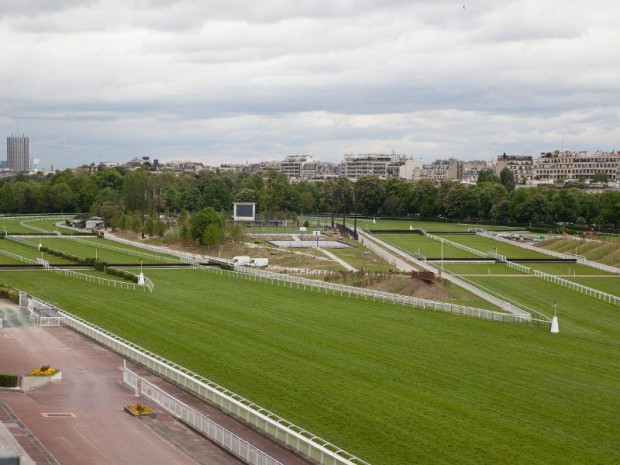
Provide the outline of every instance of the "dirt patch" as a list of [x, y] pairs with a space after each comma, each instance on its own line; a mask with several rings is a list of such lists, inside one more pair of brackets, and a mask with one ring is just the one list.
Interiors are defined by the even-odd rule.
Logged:
[[441, 284], [435, 283], [428, 283], [420, 280], [405, 276], [392, 276], [369, 287], [376, 290], [410, 296], [432, 300], [436, 300], [445, 301], [452, 300], [452, 297]]

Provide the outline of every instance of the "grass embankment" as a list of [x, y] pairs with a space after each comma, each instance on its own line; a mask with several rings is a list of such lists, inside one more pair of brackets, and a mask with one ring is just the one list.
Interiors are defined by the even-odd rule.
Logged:
[[540, 243], [540, 247], [559, 252], [574, 254], [585, 256], [589, 260], [612, 266], [620, 267], [620, 242], [614, 241], [579, 241], [572, 239], [566, 238], [564, 239], [554, 239]]
[[515, 259], [526, 259], [535, 258], [548, 259], [551, 257], [543, 253], [524, 248], [492, 239], [475, 235], [461, 235], [439, 236], [449, 240], [467, 246], [485, 253], [492, 252], [505, 256], [508, 260]]
[[[438, 259], [442, 257], [442, 244], [438, 241], [416, 234], [376, 234], [380, 239], [397, 247], [411, 254], [415, 253], [419, 253], [423, 255], [428, 259]], [[476, 254], [461, 250], [449, 244], [443, 244], [443, 255], [444, 259], [457, 258], [478, 258]]]
[[39, 272], [0, 273], [1, 280], [57, 303], [72, 312], [206, 376], [374, 464], [446, 463], [483, 464], [512, 463], [616, 463], [620, 460], [617, 433], [620, 428], [620, 363], [620, 322], [616, 309], [539, 280], [491, 278], [512, 295], [534, 306], [548, 308], [557, 299], [561, 332], [556, 336], [535, 327], [496, 323], [374, 302], [281, 287], [193, 270], [150, 270], [149, 276], [157, 286], [154, 294], [122, 292], [60, 278], [54, 274]]

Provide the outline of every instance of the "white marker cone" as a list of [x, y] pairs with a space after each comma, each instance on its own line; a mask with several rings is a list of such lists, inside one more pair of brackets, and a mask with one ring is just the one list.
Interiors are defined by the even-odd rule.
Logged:
[[559, 328], [557, 316], [554, 316], [552, 320], [550, 332], [553, 333], [559, 333]]
[[138, 277], [138, 285], [143, 285], [145, 284], [144, 277], [143, 273], [141, 272]]

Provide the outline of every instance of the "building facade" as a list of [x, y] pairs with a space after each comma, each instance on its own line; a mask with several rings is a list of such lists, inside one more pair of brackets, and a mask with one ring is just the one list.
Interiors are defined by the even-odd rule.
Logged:
[[346, 154], [340, 169], [340, 174], [352, 179], [356, 179], [365, 175], [374, 175], [382, 179], [385, 179], [390, 176], [390, 167], [403, 166], [409, 158], [405, 155], [393, 154], [360, 154], [356, 155], [350, 154]]
[[29, 138], [24, 135], [20, 136], [13, 135], [7, 138], [7, 165], [9, 169], [15, 172], [28, 172], [30, 168], [29, 145]]
[[538, 181], [554, 182], [564, 180], [590, 180], [597, 175], [605, 175], [609, 181], [615, 181], [619, 179], [620, 161], [620, 152], [604, 152], [600, 151], [592, 153], [583, 151], [582, 152], [554, 151], [556, 152], [543, 154], [535, 161], [533, 171], [534, 179]]
[[518, 155], [504, 155], [498, 157], [495, 167], [495, 172], [497, 176], [500, 176], [501, 171], [505, 168], [507, 168], [513, 173], [515, 182], [521, 184], [525, 184], [533, 179], [534, 171], [534, 161], [532, 156]]

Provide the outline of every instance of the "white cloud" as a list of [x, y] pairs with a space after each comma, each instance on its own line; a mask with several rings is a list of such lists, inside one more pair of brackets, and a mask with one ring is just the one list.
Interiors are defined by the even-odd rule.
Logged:
[[375, 0], [234, 2], [146, 0], [59, 1], [52, 2], [28, 0], [11, 9], [0, 7], [0, 51], [4, 62], [0, 77], [0, 127], [8, 134], [18, 128], [29, 135], [39, 157], [60, 166], [153, 153], [241, 159], [306, 152], [337, 162], [345, 152], [396, 151], [418, 157], [496, 155], [503, 152], [532, 153], [558, 148], [562, 133], [570, 133], [574, 149], [613, 149], [618, 138], [616, 103], [620, 98], [620, 59], [613, 46], [620, 38], [616, 23], [618, 6], [610, 1], [596, 0], [585, 6], [550, 0], [502, 3], [483, 0], [468, 2]]

